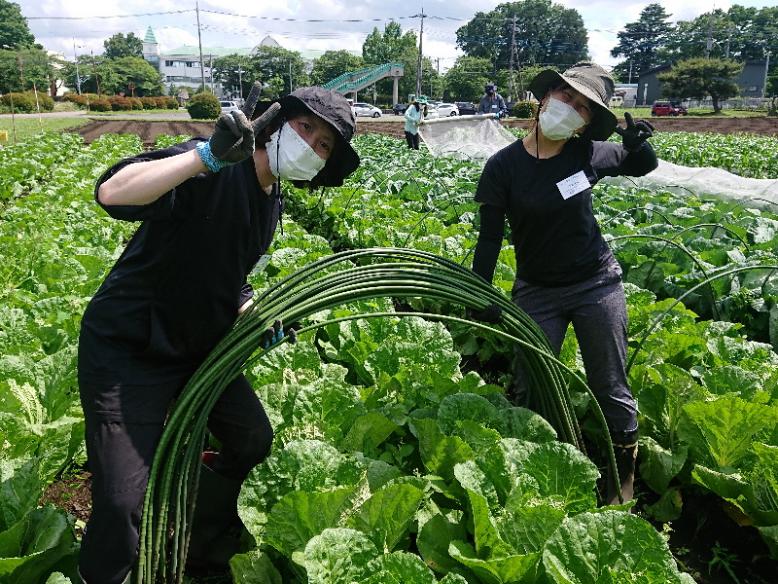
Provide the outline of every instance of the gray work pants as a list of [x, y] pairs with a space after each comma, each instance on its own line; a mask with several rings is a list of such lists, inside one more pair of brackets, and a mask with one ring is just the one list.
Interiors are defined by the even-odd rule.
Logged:
[[[555, 355], [559, 355], [569, 323], [573, 324], [586, 371], [587, 382], [602, 409], [616, 443], [629, 438], [637, 429], [637, 408], [626, 379], [627, 327], [626, 301], [621, 279], [621, 268], [612, 255], [596, 274], [584, 281], [564, 286], [554, 287], [539, 286], [517, 279], [512, 292], [513, 301], [536, 321], [548, 338]], [[523, 386], [522, 376], [518, 374], [519, 392]]]

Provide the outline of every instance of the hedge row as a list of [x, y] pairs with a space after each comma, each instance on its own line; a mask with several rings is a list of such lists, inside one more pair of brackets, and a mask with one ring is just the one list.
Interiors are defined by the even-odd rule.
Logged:
[[[12, 92], [3, 95], [0, 99], [4, 110], [11, 111], [11, 105], [13, 102], [13, 108], [15, 112], [24, 113], [33, 113], [37, 111], [36, 100], [36, 96], [34, 92], [26, 92], [22, 93]], [[54, 107], [54, 101], [48, 94], [38, 91], [37, 96], [38, 103], [41, 111], [52, 111]]]
[[163, 96], [134, 97], [112, 96], [99, 96], [95, 94], [77, 94], [69, 93], [64, 96], [65, 101], [70, 101], [83, 108], [87, 108], [97, 111], [123, 111], [153, 109], [178, 109], [179, 105], [177, 99], [173, 97]]

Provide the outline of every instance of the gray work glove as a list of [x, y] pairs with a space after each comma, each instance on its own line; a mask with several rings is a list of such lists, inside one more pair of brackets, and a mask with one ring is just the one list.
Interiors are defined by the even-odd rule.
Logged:
[[242, 110], [227, 113], [220, 116], [216, 123], [214, 132], [208, 142], [202, 143], [197, 146], [198, 153], [206, 166], [213, 172], [217, 172], [225, 166], [240, 162], [253, 155], [255, 143], [255, 134], [270, 124], [276, 117], [280, 110], [280, 104], [274, 103], [262, 115], [252, 122], [249, 121], [252, 116], [261, 92], [261, 86], [260, 82], [255, 82]]

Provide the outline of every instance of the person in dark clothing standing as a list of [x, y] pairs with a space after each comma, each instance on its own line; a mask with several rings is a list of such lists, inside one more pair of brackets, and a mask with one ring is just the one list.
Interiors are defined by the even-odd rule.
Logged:
[[507, 108], [504, 99], [497, 91], [496, 86], [492, 83], [488, 83], [485, 87], [485, 94], [480, 100], [477, 114], [495, 114], [501, 117], [507, 112]]
[[[472, 270], [491, 283], [502, 244], [506, 215], [511, 229], [517, 269], [512, 295], [513, 301], [536, 321], [547, 336], [555, 353], [559, 354], [568, 325], [573, 324], [584, 361], [588, 382], [606, 416], [614, 443], [621, 486], [617, 490], [609, 479], [606, 503], [632, 499], [638, 428], [636, 405], [626, 378], [627, 314], [620, 267], [602, 236], [592, 208], [592, 188], [602, 176], [642, 176], [657, 167], [657, 158], [647, 139], [652, 136], [652, 125], [643, 121], [634, 122], [629, 113], [625, 114], [626, 128], [617, 127], [617, 119], [607, 106], [615, 86], [609, 74], [596, 64], [581, 61], [562, 74], [550, 69], [539, 72], [529, 87], [540, 103], [535, 124], [526, 137], [497, 152], [487, 161], [474, 198], [480, 205], [480, 230]], [[497, 323], [500, 319], [499, 308], [494, 306], [471, 313], [476, 318]], [[616, 130], [622, 137], [622, 144], [604, 141]]]
[[[312, 186], [338, 186], [359, 166], [359, 157], [349, 143], [356, 125], [345, 97], [318, 87], [302, 88], [281, 99], [251, 123], [259, 91], [255, 85], [244, 110], [221, 115], [209, 140], [196, 139], [165, 149], [128, 158], [108, 169], [96, 183], [95, 200], [115, 219], [142, 222], [88, 306], [83, 317], [79, 343], [78, 374], [89, 466], [92, 473], [92, 511], [82, 542], [78, 571], [86, 584], [117, 584], [128, 582], [137, 554], [139, 519], [149, 471], [169, 407], [190, 376], [254, 296], [246, 277], [271, 244], [283, 207], [279, 180], [283, 178]], [[209, 417], [208, 428], [221, 445], [220, 452], [204, 455], [197, 505], [189, 551], [190, 568], [202, 572], [227, 569], [229, 557], [236, 551], [241, 527], [236, 500], [243, 480], [268, 454], [273, 437], [271, 425], [258, 398], [242, 374], [225, 389]]]

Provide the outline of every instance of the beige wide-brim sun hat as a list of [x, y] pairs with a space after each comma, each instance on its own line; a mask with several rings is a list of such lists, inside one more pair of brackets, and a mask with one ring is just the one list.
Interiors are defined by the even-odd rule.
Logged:
[[589, 99], [594, 106], [593, 116], [584, 134], [593, 140], [606, 140], [614, 132], [618, 122], [616, 115], [610, 110], [608, 104], [614, 92], [614, 81], [608, 72], [597, 64], [587, 61], [583, 61], [575, 64], [561, 74], [553, 69], [546, 69], [537, 74], [530, 84], [529, 89], [538, 101], [542, 100], [550, 88], [565, 83]]

